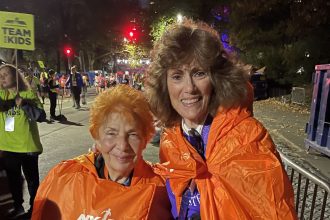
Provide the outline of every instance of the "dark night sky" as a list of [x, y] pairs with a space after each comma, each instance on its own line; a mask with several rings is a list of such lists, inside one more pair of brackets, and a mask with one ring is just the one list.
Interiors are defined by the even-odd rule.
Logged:
[[8, 11], [25, 13], [29, 13], [37, 15], [38, 14], [43, 12], [41, 11], [47, 11], [55, 5], [58, 1], [59, 0], [46, 0], [48, 1], [40, 0], [24, 0], [20, 1], [6, 0], [1, 0], [0, 3], [0, 10], [4, 11]]
[[[128, 24], [130, 20], [138, 14], [141, 9], [148, 9], [149, 5], [149, 0], [19, 0], [0, 0], [0, 11], [7, 11], [24, 13], [35, 14], [35, 19], [36, 33], [38, 38], [43, 38], [42, 31], [60, 30], [56, 32], [72, 33], [79, 28], [85, 28], [86, 32], [98, 32], [101, 34], [105, 34], [108, 32], [114, 32], [118, 33], [122, 31], [122, 27]], [[70, 18], [69, 14], [74, 14], [75, 16]], [[85, 21], [93, 21], [89, 23]]]
[[[1, 0], [0, 3], [0, 10], [5, 11], [12, 11], [26, 13], [31, 13], [33, 14], [40, 13], [40, 11], [47, 11], [62, 2], [69, 2], [73, 4], [83, 1], [84, 0], [18, 0], [20, 1], [14, 0]], [[134, 3], [139, 5], [139, 7], [143, 9], [148, 9], [150, 0], [87, 0], [85, 2], [88, 4], [92, 3], [90, 4], [98, 5], [96, 4], [102, 5], [109, 6], [107, 5], [117, 6], [116, 8], [121, 5], [126, 4]]]

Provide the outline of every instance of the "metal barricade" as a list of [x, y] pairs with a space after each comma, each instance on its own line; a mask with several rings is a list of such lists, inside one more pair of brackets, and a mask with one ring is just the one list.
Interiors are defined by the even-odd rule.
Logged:
[[281, 157], [284, 164], [285, 168], [293, 187], [295, 196], [295, 208], [298, 215], [299, 219], [304, 220], [316, 220], [330, 219], [330, 199], [328, 199], [328, 195], [330, 192], [330, 186], [329, 182], [324, 180], [313, 174], [307, 170], [299, 166], [287, 157], [280, 152]]
[[300, 87], [293, 87], [291, 93], [291, 103], [296, 104], [303, 105], [305, 102], [305, 89]]

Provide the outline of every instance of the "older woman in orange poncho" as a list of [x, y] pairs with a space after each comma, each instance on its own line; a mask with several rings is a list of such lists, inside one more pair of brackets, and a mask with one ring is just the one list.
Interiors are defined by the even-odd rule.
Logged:
[[90, 118], [90, 133], [95, 141], [98, 154], [92, 153], [75, 158], [61, 163], [51, 170], [40, 186], [35, 201], [32, 219], [156, 219], [171, 219], [169, 201], [166, 195], [164, 180], [159, 176], [153, 173], [150, 164], [143, 160], [142, 153], [154, 132], [153, 119], [147, 102], [141, 93], [127, 86], [121, 85], [97, 95], [91, 111]]
[[252, 115], [252, 94], [245, 68], [234, 60], [223, 48], [219, 36], [215, 30], [203, 23], [198, 23], [185, 19], [182, 23], [174, 24], [166, 30], [160, 40], [156, 42], [151, 54], [152, 61], [147, 76], [146, 89], [152, 110], [155, 115], [165, 126], [160, 145], [160, 159], [163, 164], [155, 166], [155, 170], [160, 174], [167, 177], [166, 185], [172, 206], [172, 214], [174, 218], [181, 219], [226, 220], [261, 219], [269, 220], [274, 219], [296, 219], [294, 208], [293, 190], [268, 131]]

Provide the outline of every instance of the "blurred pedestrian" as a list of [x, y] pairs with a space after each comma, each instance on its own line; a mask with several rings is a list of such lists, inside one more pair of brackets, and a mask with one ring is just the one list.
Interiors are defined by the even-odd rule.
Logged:
[[96, 94], [99, 94], [100, 93], [99, 80], [100, 77], [98, 73], [95, 73], [94, 88], [95, 86]]
[[62, 75], [59, 80], [61, 89], [62, 91], [63, 96], [67, 97], [69, 96], [68, 91], [70, 90], [67, 90], [66, 85], [67, 78], [66, 74], [62, 74]]
[[121, 84], [123, 79], [124, 72], [122, 71], [118, 71], [116, 74], [116, 78], [117, 84]]
[[48, 75], [45, 71], [41, 72], [40, 77], [40, 84], [41, 88], [40, 86], [41, 91], [40, 93], [42, 101], [42, 104], [45, 104], [45, 97], [48, 97], [49, 88], [48, 81]]
[[143, 159], [142, 153], [154, 133], [153, 120], [148, 104], [143, 94], [127, 86], [120, 85], [99, 94], [93, 104], [90, 115], [90, 132], [95, 142], [98, 153], [90, 153], [60, 163], [51, 170], [41, 184], [35, 201], [32, 220], [53, 219], [137, 219], [164, 220], [171, 219], [170, 204], [167, 197], [164, 179], [153, 173], [151, 164]]
[[115, 76], [112, 72], [109, 78], [109, 88], [116, 86], [117, 83], [116, 80]]
[[297, 219], [294, 207], [293, 189], [274, 144], [268, 132], [259, 121], [252, 117], [251, 106], [253, 99], [247, 94], [254, 94], [249, 89], [247, 74], [244, 67], [238, 64], [224, 49], [216, 31], [204, 23], [198, 23], [188, 19], [169, 27], [155, 44], [152, 54], [152, 60], [147, 79], [147, 95], [153, 112], [165, 127], [162, 136], [160, 146], [160, 160], [163, 164], [156, 165], [155, 171], [167, 177], [166, 185], [172, 206], [172, 216], [178, 219]]
[[[9, 64], [0, 65], [0, 149], [3, 153], [3, 159], [8, 178], [10, 190], [14, 201], [14, 209], [10, 214], [13, 219], [23, 215], [27, 217], [31, 216], [35, 196], [39, 185], [39, 178], [38, 159], [43, 150], [38, 131], [37, 120], [42, 120], [46, 117], [41, 103], [34, 91], [32, 91], [29, 85], [20, 73], [16, 73], [16, 68]], [[30, 196], [30, 208], [26, 214], [23, 205], [23, 192], [22, 188], [23, 180], [21, 168], [22, 169], [26, 180], [28, 189]]]
[[78, 72], [77, 71], [77, 66], [75, 65], [71, 67], [71, 73], [67, 80], [66, 84], [70, 89], [73, 96], [73, 107], [77, 108], [75, 109], [79, 109], [81, 108], [80, 103], [80, 97], [83, 85], [83, 82], [81, 74]]
[[29, 84], [32, 90], [36, 93], [38, 97], [41, 97], [41, 90], [40, 79], [38, 77], [34, 76], [33, 72], [31, 68], [23, 67], [21, 65], [21, 69], [24, 75], [26, 80]]
[[121, 84], [129, 85], [129, 73], [128, 72], [123, 75], [123, 79], [121, 80]]
[[48, 72], [49, 80], [48, 78], [49, 90], [50, 110], [50, 118], [51, 120], [55, 120], [57, 119], [56, 114], [57, 99], [59, 91], [59, 85], [57, 79], [56, 81], [55, 71], [52, 69], [51, 68]]
[[87, 89], [89, 84], [88, 79], [88, 77], [86, 73], [83, 73], [82, 76], [83, 84], [81, 96], [83, 106], [84, 105], [88, 104], [87, 103], [86, 98]]
[[142, 82], [141, 75], [140, 74], [136, 74], [136, 76], [134, 82], [134, 88], [138, 90], [141, 90], [142, 88]]
[[99, 93], [101, 93], [105, 91], [106, 85], [106, 81], [105, 77], [103, 73], [100, 73], [98, 79], [98, 83], [99, 83], [98, 85], [99, 89]]

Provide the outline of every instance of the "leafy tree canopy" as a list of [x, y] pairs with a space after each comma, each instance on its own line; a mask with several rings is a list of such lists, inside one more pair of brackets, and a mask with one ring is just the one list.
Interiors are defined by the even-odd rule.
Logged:
[[268, 77], [280, 83], [300, 84], [310, 82], [315, 64], [329, 63], [330, 59], [327, 54], [330, 48], [330, 17], [328, 12], [330, 8], [330, 3], [322, 0], [311, 0], [307, 1], [303, 0], [286, 1], [270, 0], [241, 0], [230, 3], [229, 23], [224, 24], [229, 31], [230, 35], [230, 43], [240, 49], [241, 56], [244, 61], [252, 64], [258, 67], [266, 66]]
[[153, 24], [151, 26], [151, 31], [150, 35], [152, 36], [152, 40], [155, 41], [159, 39], [168, 26], [169, 25], [175, 22], [175, 19], [173, 17], [169, 17], [163, 16], [164, 17], [160, 17], [157, 21], [156, 19]]

